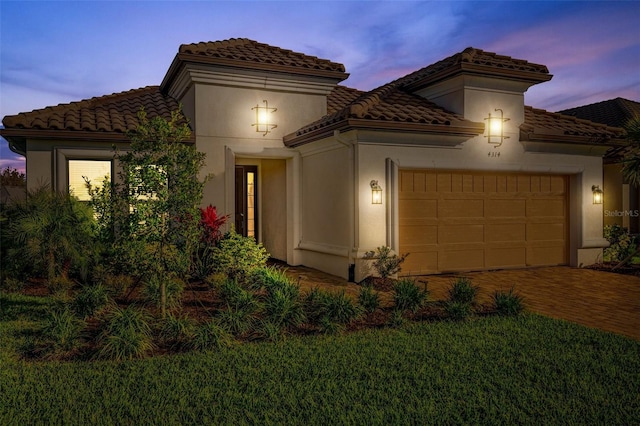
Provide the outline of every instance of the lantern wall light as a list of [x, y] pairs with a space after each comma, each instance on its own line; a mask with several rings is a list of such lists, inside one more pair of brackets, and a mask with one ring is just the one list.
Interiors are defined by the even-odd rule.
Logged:
[[371, 180], [370, 184], [372, 193], [372, 204], [382, 204], [382, 189], [379, 185], [377, 180]]
[[263, 133], [263, 136], [265, 136], [278, 126], [274, 122], [270, 115], [277, 111], [277, 108], [269, 107], [267, 100], [263, 100], [264, 106], [257, 105], [250, 110], [255, 111], [255, 122], [251, 125], [256, 128], [256, 132]]
[[495, 148], [501, 146], [504, 140], [510, 137], [504, 135], [504, 123], [511, 119], [504, 117], [503, 109], [496, 108], [494, 112], [500, 112], [500, 116], [494, 115], [493, 117], [491, 113], [489, 113], [487, 118], [483, 119], [487, 121], [487, 133], [485, 136], [489, 144], [493, 144]]
[[593, 198], [593, 204], [602, 204], [603, 202], [603, 192], [600, 188], [599, 185], [594, 185], [592, 186]]

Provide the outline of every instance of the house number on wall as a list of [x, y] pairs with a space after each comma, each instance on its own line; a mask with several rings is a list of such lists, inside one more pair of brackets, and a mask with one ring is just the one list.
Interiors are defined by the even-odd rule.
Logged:
[[495, 158], [500, 157], [500, 152], [498, 151], [491, 151], [489, 152], [488, 153], [488, 157]]

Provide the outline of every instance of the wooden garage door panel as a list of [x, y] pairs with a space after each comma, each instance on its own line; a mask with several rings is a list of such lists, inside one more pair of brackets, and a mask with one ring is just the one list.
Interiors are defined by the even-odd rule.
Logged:
[[412, 253], [403, 266], [403, 274], [412, 274], [522, 266], [567, 264], [567, 177], [546, 175], [417, 170], [400, 170], [399, 210], [400, 226], [400, 251]]
[[526, 247], [512, 247], [510, 248], [490, 248], [485, 251], [485, 266], [488, 268], [499, 268], [519, 266], [526, 264]]

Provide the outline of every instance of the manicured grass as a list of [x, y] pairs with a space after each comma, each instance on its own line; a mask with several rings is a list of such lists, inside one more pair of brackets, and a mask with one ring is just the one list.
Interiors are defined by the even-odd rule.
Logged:
[[480, 318], [465, 322], [414, 323], [400, 329], [371, 330], [336, 336], [292, 337], [280, 343], [241, 344], [215, 352], [183, 354], [129, 362], [29, 362], [18, 360], [16, 351], [36, 325], [48, 303], [40, 298], [1, 295], [0, 303], [0, 425], [48, 423], [81, 424], [507, 424], [640, 424], [640, 342], [564, 322], [533, 315]]

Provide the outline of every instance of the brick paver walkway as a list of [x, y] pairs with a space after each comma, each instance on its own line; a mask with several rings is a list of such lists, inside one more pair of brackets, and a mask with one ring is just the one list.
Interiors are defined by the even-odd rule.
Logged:
[[[489, 302], [491, 295], [497, 290], [509, 290], [513, 285], [518, 293], [524, 297], [526, 308], [530, 311], [631, 337], [640, 341], [640, 277], [631, 276], [599, 271], [566, 267], [546, 267], [529, 269], [466, 273], [461, 275], [471, 278], [472, 282], [480, 288], [478, 300], [481, 303]], [[339, 289], [344, 289], [350, 294], [357, 295], [359, 287], [340, 278], [303, 267], [292, 267], [289, 272], [300, 280], [301, 288], [308, 289], [319, 284]], [[452, 275], [433, 275], [419, 278], [427, 281], [430, 300], [445, 300], [447, 288], [456, 276]]]

